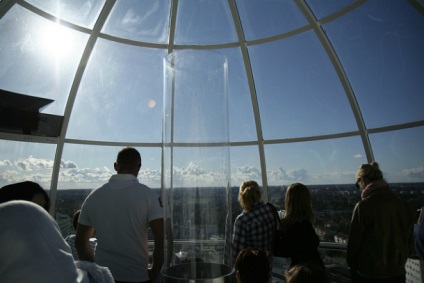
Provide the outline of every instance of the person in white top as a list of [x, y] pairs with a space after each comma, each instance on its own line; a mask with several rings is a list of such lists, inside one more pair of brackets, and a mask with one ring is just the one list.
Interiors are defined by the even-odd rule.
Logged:
[[[127, 146], [119, 152], [113, 168], [118, 172], [111, 177], [108, 183], [92, 191], [83, 203], [77, 229], [75, 245], [81, 260], [92, 261], [109, 268], [116, 282], [154, 282], [162, 267], [164, 260], [164, 214], [161, 199], [155, 192], [145, 185], [140, 183], [137, 178], [141, 165], [141, 156], [137, 150]], [[148, 229], [150, 225], [154, 238], [153, 264], [149, 270], [148, 266], [149, 261], [148, 244]], [[95, 255], [90, 250], [89, 240], [95, 229], [96, 233], [97, 243]]]
[[[32, 202], [21, 200], [13, 200], [0, 204], [0, 282], [5, 283], [27, 282], [38, 283], [55, 283], [60, 282], [67, 283], [84, 282], [84, 275], [78, 271], [71, 253], [70, 247], [66, 244], [54, 219], [40, 206]], [[89, 282], [87, 277], [85, 282]]]

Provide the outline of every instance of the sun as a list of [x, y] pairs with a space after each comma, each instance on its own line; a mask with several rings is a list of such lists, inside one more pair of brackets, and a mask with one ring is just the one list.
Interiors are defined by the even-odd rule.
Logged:
[[43, 47], [44, 51], [50, 56], [55, 56], [53, 57], [60, 58], [70, 54], [69, 53], [73, 50], [73, 37], [70, 31], [66, 28], [58, 24], [55, 24], [46, 26], [41, 32], [41, 40]]

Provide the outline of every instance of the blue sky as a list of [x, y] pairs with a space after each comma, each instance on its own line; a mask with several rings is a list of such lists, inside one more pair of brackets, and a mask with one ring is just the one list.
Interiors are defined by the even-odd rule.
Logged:
[[[228, 168], [233, 186], [245, 179], [262, 180], [261, 175], [266, 174], [268, 185], [287, 185], [298, 180], [307, 184], [330, 184], [353, 183], [356, 168], [367, 161], [352, 107], [333, 64], [314, 31], [310, 28], [295, 32], [309, 23], [292, 1], [268, 1], [260, 7], [253, 1], [237, 1], [248, 57], [244, 56], [226, 1], [204, 1], [202, 5], [192, 5], [180, 0], [174, 43], [183, 47], [209, 45], [228, 59], [227, 96], [224, 100], [215, 90], [200, 88], [205, 82], [192, 83], [182, 88], [202, 91], [203, 100], [176, 99], [174, 141], [185, 143], [201, 141], [232, 142], [232, 147], [192, 149], [175, 147], [174, 158], [175, 184], [209, 186], [222, 182], [222, 168]], [[59, 115], [70, 114], [65, 136], [57, 142], [64, 142], [58, 188], [93, 188], [106, 181], [113, 173], [113, 164], [117, 151], [128, 143], [136, 144], [144, 157], [140, 180], [153, 187], [160, 186], [164, 82], [163, 60], [167, 52], [169, 22], [159, 20], [165, 15], [169, 15], [170, 1], [145, 1], [140, 6], [118, 0], [101, 33], [122, 38], [119, 42], [102, 37], [97, 39], [79, 82], [75, 77], [95, 19], [101, 8], [100, 2], [81, 13], [82, 1], [76, 1], [75, 6], [55, 10], [38, 1], [28, 2], [55, 15], [59, 14], [79, 28], [74, 29], [61, 27], [18, 4], [14, 5], [0, 21], [0, 88], [14, 92], [53, 99], [53, 103], [44, 109], [43, 113]], [[329, 39], [348, 78], [367, 129], [375, 160], [379, 162], [387, 180], [394, 182], [424, 182], [423, 126], [383, 132], [384, 128], [424, 120], [424, 17], [405, 1], [369, 1], [339, 18], [324, 21], [322, 27]], [[13, 137], [0, 136], [0, 185], [26, 179], [38, 181], [49, 187], [57, 146], [53, 144], [16, 142]], [[336, 11], [334, 6], [323, 6], [318, 1], [307, 1], [318, 18], [324, 17]], [[257, 133], [262, 132], [265, 168], [261, 166]], [[323, 135], [350, 134], [339, 138], [305, 141], [301, 139]], [[354, 1], [340, 1], [338, 8], [344, 7]], [[197, 50], [205, 57], [209, 58], [206, 50]], [[198, 9], [189, 18], [190, 9]], [[245, 69], [246, 58], [251, 64]], [[288, 18], [276, 17], [286, 13]]]

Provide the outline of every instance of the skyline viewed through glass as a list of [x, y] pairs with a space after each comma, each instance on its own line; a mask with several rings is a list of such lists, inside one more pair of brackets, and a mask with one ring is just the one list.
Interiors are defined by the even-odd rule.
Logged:
[[[113, 163], [120, 148], [130, 145], [139, 149], [144, 160], [139, 180], [154, 188], [160, 188], [162, 183], [163, 57], [175, 50], [214, 50], [228, 59], [228, 91], [230, 167], [231, 186], [238, 186], [244, 179], [254, 179], [267, 190], [268, 186], [286, 186], [295, 181], [310, 185], [355, 183], [354, 174], [359, 165], [374, 160], [379, 162], [387, 181], [399, 183], [424, 182], [424, 95], [424, 16], [407, 1], [341, 1], [335, 6], [316, 1], [200, 1], [195, 4], [185, 1], [147, 1], [140, 5], [123, 1], [75, 1], [66, 5], [59, 1], [34, 1], [0, 2], [0, 89], [54, 100], [41, 113], [64, 116], [60, 136], [48, 137], [10, 133], [0, 130], [0, 186], [24, 180], [34, 180], [50, 191], [81, 188], [92, 189], [102, 184], [114, 173]], [[173, 169], [176, 178], [196, 178], [203, 187], [213, 187], [218, 171], [213, 162], [192, 160], [182, 157]], [[187, 149], [186, 139], [181, 135], [175, 148], [182, 153]], [[184, 107], [194, 107], [189, 102], [178, 104], [184, 114]]]

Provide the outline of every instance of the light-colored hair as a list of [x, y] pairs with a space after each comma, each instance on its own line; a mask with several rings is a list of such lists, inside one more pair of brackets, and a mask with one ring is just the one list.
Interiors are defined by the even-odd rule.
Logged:
[[311, 196], [308, 188], [304, 185], [300, 183], [292, 183], [288, 188], [286, 192], [285, 199], [285, 207], [286, 213], [283, 222], [287, 227], [291, 225], [302, 221], [307, 220], [313, 223], [315, 219], [314, 214], [312, 208]]
[[246, 180], [245, 182], [244, 180], [240, 186], [238, 200], [242, 208], [247, 211], [251, 211], [256, 204], [260, 201], [261, 195], [259, 186], [256, 181], [250, 180]]
[[372, 163], [360, 165], [355, 175], [356, 179], [364, 178], [367, 179], [372, 182], [373, 181], [383, 180], [383, 174], [381, 170], [379, 168], [379, 164], [376, 162], [372, 162]]

